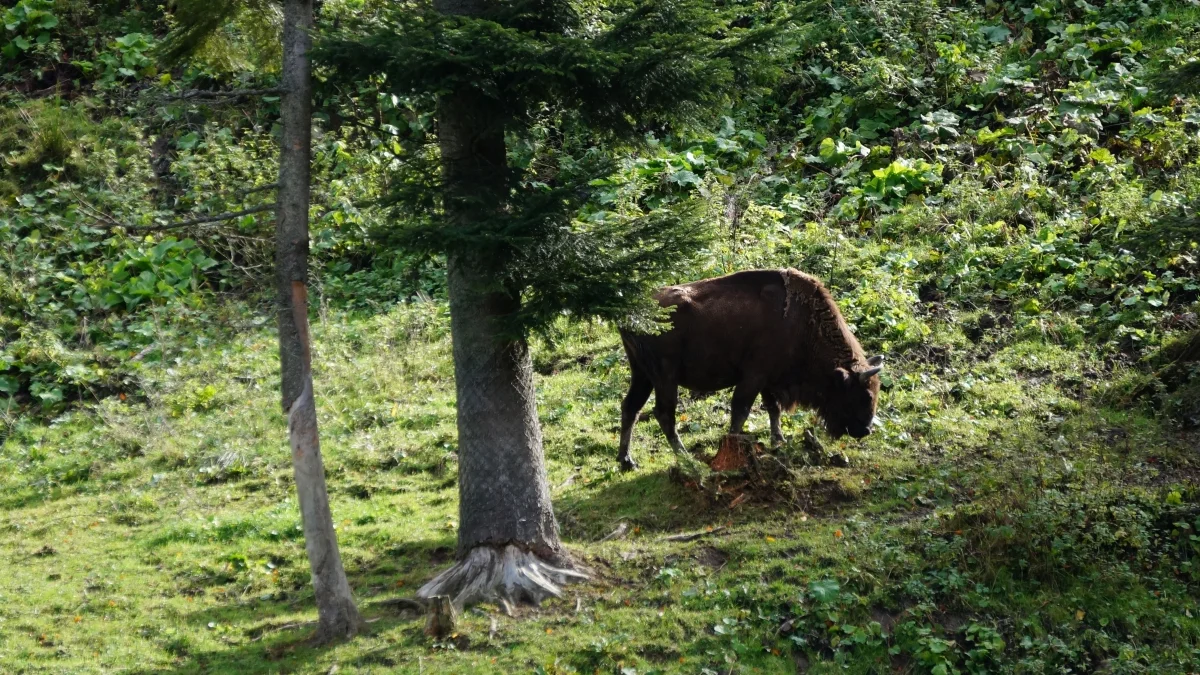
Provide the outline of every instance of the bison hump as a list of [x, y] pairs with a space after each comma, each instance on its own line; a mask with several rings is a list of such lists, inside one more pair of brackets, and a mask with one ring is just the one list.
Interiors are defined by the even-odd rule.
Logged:
[[760, 297], [769, 304], [767, 305], [774, 308], [783, 308], [786, 292], [782, 285], [776, 285], [772, 284], [764, 286], [760, 292]]
[[685, 286], [669, 286], [664, 288], [657, 294], [659, 303], [663, 306], [671, 306], [686, 305], [692, 303], [691, 294], [691, 290]]

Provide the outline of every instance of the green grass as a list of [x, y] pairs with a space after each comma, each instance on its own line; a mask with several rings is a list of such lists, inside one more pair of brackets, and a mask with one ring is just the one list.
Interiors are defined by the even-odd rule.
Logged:
[[[779, 450], [789, 469], [767, 490], [733, 477], [709, 476], [697, 486], [669, 452], [652, 420], [637, 425], [634, 450], [643, 468], [629, 475], [615, 470], [616, 427], [627, 374], [614, 329], [596, 324], [572, 328], [561, 342], [534, 350], [550, 480], [565, 541], [595, 576], [557, 600], [508, 618], [489, 605], [465, 613], [457, 640], [435, 645], [421, 634], [422, 619], [388, 601], [409, 595], [453, 557], [456, 514], [453, 388], [445, 307], [429, 302], [366, 319], [335, 315], [315, 327], [317, 392], [331, 496], [347, 571], [370, 627], [354, 641], [317, 649], [305, 643], [315, 617], [286, 450], [286, 431], [274, 391], [276, 352], [270, 329], [199, 342], [172, 362], [144, 370], [145, 403], [106, 401], [46, 423], [18, 422], [0, 451], [0, 557], [8, 562], [0, 583], [0, 658], [7, 672], [314, 672], [480, 672], [794, 672], [801, 663], [817, 672], [933, 671], [942, 662], [963, 672], [1094, 670], [1107, 663], [1112, 672], [1186, 672], [1200, 663], [1196, 551], [1179, 524], [1197, 515], [1195, 442], [1141, 409], [1105, 407], [1122, 377], [1074, 351], [1016, 329], [995, 329], [978, 346], [946, 340], [947, 350], [912, 350], [889, 363], [880, 415], [885, 425], [864, 442], [824, 442], [849, 456], [848, 468], [803, 462], [798, 445]], [[679, 412], [686, 443], [700, 456], [711, 455], [728, 413], [726, 396], [684, 401]], [[690, 542], [663, 542], [663, 535], [711, 528], [713, 534]], [[814, 422], [806, 412], [784, 420], [792, 438]], [[633, 529], [622, 541], [598, 542], [622, 521]], [[960, 321], [936, 320], [937, 334], [952, 337]], [[762, 436], [766, 417], [757, 411], [751, 422]]]

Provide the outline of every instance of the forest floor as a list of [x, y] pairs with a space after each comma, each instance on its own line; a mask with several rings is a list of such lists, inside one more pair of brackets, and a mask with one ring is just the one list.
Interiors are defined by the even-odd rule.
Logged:
[[[45, 424], [18, 423], [0, 451], [0, 656], [4, 673], [735, 672], [1195, 672], [1200, 666], [1200, 611], [1195, 603], [1198, 441], [1129, 402], [1137, 381], [1121, 361], [1096, 362], [1031, 326], [958, 315], [935, 320], [938, 347], [893, 356], [887, 365], [878, 431], [863, 441], [823, 441], [830, 459], [815, 458], [798, 440], [815, 419], [801, 411], [784, 419], [789, 444], [773, 452], [783, 468], [767, 479], [709, 474], [697, 485], [691, 462], [672, 456], [652, 419], [638, 423], [634, 451], [641, 469], [621, 474], [615, 461], [618, 408], [629, 376], [614, 328], [597, 324], [573, 328], [557, 345], [537, 344], [534, 355], [550, 482], [564, 541], [593, 572], [592, 582], [569, 587], [562, 598], [509, 616], [487, 604], [463, 613], [457, 638], [436, 644], [422, 634], [423, 619], [400, 602], [453, 559], [457, 507], [453, 384], [445, 306], [418, 302], [374, 317], [329, 316], [314, 325], [318, 405], [332, 504], [346, 566], [368, 626], [352, 641], [317, 648], [307, 643], [315, 613], [292, 483], [284, 420], [278, 408], [276, 341], [269, 322], [247, 317], [240, 331], [199, 337], [183, 357], [143, 370], [144, 401], [108, 399]], [[679, 416], [685, 441], [698, 458], [712, 456], [728, 418], [727, 396], [683, 400]], [[766, 415], [756, 408], [750, 429], [765, 437]], [[664, 539], [680, 533], [703, 533], [685, 542]], [[625, 537], [601, 541], [625, 522]]]

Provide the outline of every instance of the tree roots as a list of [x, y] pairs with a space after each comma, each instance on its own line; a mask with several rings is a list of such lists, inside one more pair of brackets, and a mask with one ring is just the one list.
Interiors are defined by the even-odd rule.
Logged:
[[440, 574], [418, 590], [417, 597], [424, 602], [438, 595], [451, 596], [454, 607], [459, 608], [482, 601], [497, 601], [510, 613], [514, 603], [527, 603], [536, 605], [546, 598], [562, 596], [560, 586], [568, 583], [587, 580], [589, 576], [581, 571], [552, 566], [535, 554], [513, 545], [501, 547], [479, 546], [471, 550], [464, 559]]

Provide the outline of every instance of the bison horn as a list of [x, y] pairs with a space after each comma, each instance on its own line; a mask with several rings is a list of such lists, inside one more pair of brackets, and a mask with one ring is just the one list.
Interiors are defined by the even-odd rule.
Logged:
[[871, 356], [867, 361], [867, 364], [872, 367], [881, 366], [884, 360], [884, 356], [882, 355]]
[[861, 382], [866, 383], [873, 376], [877, 375], [882, 370], [882, 366], [877, 366], [868, 370], [859, 372], [858, 374]]

